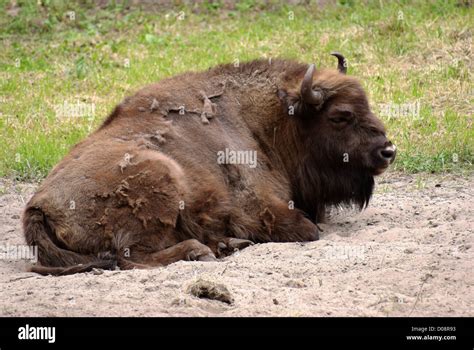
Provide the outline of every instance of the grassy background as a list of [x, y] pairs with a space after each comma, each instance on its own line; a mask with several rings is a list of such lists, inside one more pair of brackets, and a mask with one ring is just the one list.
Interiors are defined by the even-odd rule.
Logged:
[[[389, 136], [399, 148], [395, 169], [410, 172], [471, 171], [474, 158], [472, 61], [474, 8], [458, 1], [323, 1], [324, 4], [284, 5], [247, 0], [234, 5], [224, 2], [204, 2], [198, 5], [130, 6], [126, 2], [102, 1], [22, 1], [0, 0], [0, 176], [10, 176], [20, 179], [35, 179], [44, 177], [55, 163], [77, 142], [98, 126], [117, 103], [144, 85], [187, 70], [201, 70], [220, 63], [279, 56], [315, 63], [319, 66], [336, 67], [336, 60], [327, 54], [333, 50], [342, 51], [349, 61], [349, 74], [358, 76], [367, 90], [374, 110], [378, 112], [382, 104], [420, 103], [420, 116], [381, 116], [388, 128]], [[70, 118], [58, 116], [54, 107], [66, 103], [81, 103], [96, 107], [94, 115]], [[75, 19], [70, 18], [67, 11], [74, 11]]]

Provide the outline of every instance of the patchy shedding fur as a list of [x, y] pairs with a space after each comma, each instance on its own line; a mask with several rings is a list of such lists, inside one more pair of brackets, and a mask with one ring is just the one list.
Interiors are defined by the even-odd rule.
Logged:
[[[27, 205], [23, 219], [26, 241], [31, 245], [39, 245], [39, 265], [33, 271], [58, 275], [86, 271], [96, 267], [144, 268], [163, 265], [182, 259], [210, 260], [233, 247], [232, 242], [268, 242], [309, 241], [318, 239], [317, 222], [323, 221], [327, 206], [356, 204], [362, 208], [369, 202], [374, 183], [373, 177], [381, 168], [373, 152], [388, 143], [383, 125], [371, 112], [364, 92], [357, 80], [334, 70], [315, 70], [312, 87], [324, 96], [324, 104], [316, 108], [303, 100], [299, 90], [309, 65], [287, 60], [257, 60], [237, 66], [222, 65], [204, 72], [183, 74], [146, 87], [118, 105], [98, 130], [77, 145], [52, 171]], [[257, 151], [257, 166], [252, 168], [244, 164], [218, 164], [217, 153], [226, 149]], [[341, 125], [332, 120], [340, 115], [352, 117]]]

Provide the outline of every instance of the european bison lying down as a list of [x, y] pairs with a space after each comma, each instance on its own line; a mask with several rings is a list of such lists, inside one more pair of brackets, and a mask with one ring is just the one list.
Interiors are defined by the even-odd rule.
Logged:
[[31, 269], [39, 273], [57, 275], [87, 271], [94, 267], [131, 269], [165, 265], [180, 260], [213, 260], [254, 242], [314, 241], [318, 239], [318, 222], [323, 221], [326, 207], [341, 204], [355, 204], [363, 208], [370, 199], [374, 183], [373, 176], [382, 173], [395, 158], [395, 147], [387, 140], [383, 124], [370, 110], [366, 95], [357, 80], [346, 75], [344, 56], [333, 52], [338, 59], [338, 70], [315, 70], [314, 66], [286, 60], [259, 60], [239, 65], [222, 65], [201, 73], [186, 73], [146, 87], [119, 104], [98, 130], [73, 148], [48, 176], [28, 204], [23, 219], [27, 244], [38, 246], [40, 265]]

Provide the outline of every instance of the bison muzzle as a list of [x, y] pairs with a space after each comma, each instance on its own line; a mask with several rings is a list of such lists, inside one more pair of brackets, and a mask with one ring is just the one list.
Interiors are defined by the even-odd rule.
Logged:
[[333, 205], [356, 205], [362, 209], [368, 204], [374, 185], [373, 177], [383, 172], [395, 158], [396, 148], [386, 137], [383, 123], [371, 112], [366, 95], [359, 82], [346, 74], [346, 61], [340, 53], [332, 53], [338, 60], [338, 69], [317, 69], [313, 66], [288, 60], [258, 60], [239, 65], [222, 65], [204, 72], [183, 74], [146, 87], [119, 104], [98, 130], [74, 147], [46, 178], [27, 205], [23, 218], [24, 232], [28, 244], [38, 246], [39, 264], [31, 271], [57, 275], [88, 271], [94, 268], [112, 269], [116, 266], [125, 269], [161, 266], [181, 260], [214, 260], [255, 242], [280, 242], [311, 241], [319, 239], [317, 223], [323, 221], [327, 208]]

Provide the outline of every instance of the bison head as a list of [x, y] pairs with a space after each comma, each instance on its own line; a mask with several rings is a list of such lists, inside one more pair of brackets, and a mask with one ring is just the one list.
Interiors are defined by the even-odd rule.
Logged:
[[[365, 92], [357, 80], [346, 75], [346, 66], [344, 57], [338, 53], [333, 53], [338, 59], [338, 70], [316, 70], [313, 64], [309, 65], [297, 80], [293, 80], [293, 89], [281, 90], [279, 94], [297, 127], [302, 142], [299, 153], [304, 155], [305, 160], [301, 162], [298, 172], [300, 192], [303, 191], [303, 202], [320, 202], [318, 203], [305, 203], [312, 207], [323, 207], [328, 204], [335, 204], [356, 202], [362, 207], [368, 203], [373, 190], [373, 176], [381, 174], [395, 160], [396, 148], [387, 138], [384, 126], [371, 110]], [[312, 197], [304, 192], [310, 192], [316, 194]]]

